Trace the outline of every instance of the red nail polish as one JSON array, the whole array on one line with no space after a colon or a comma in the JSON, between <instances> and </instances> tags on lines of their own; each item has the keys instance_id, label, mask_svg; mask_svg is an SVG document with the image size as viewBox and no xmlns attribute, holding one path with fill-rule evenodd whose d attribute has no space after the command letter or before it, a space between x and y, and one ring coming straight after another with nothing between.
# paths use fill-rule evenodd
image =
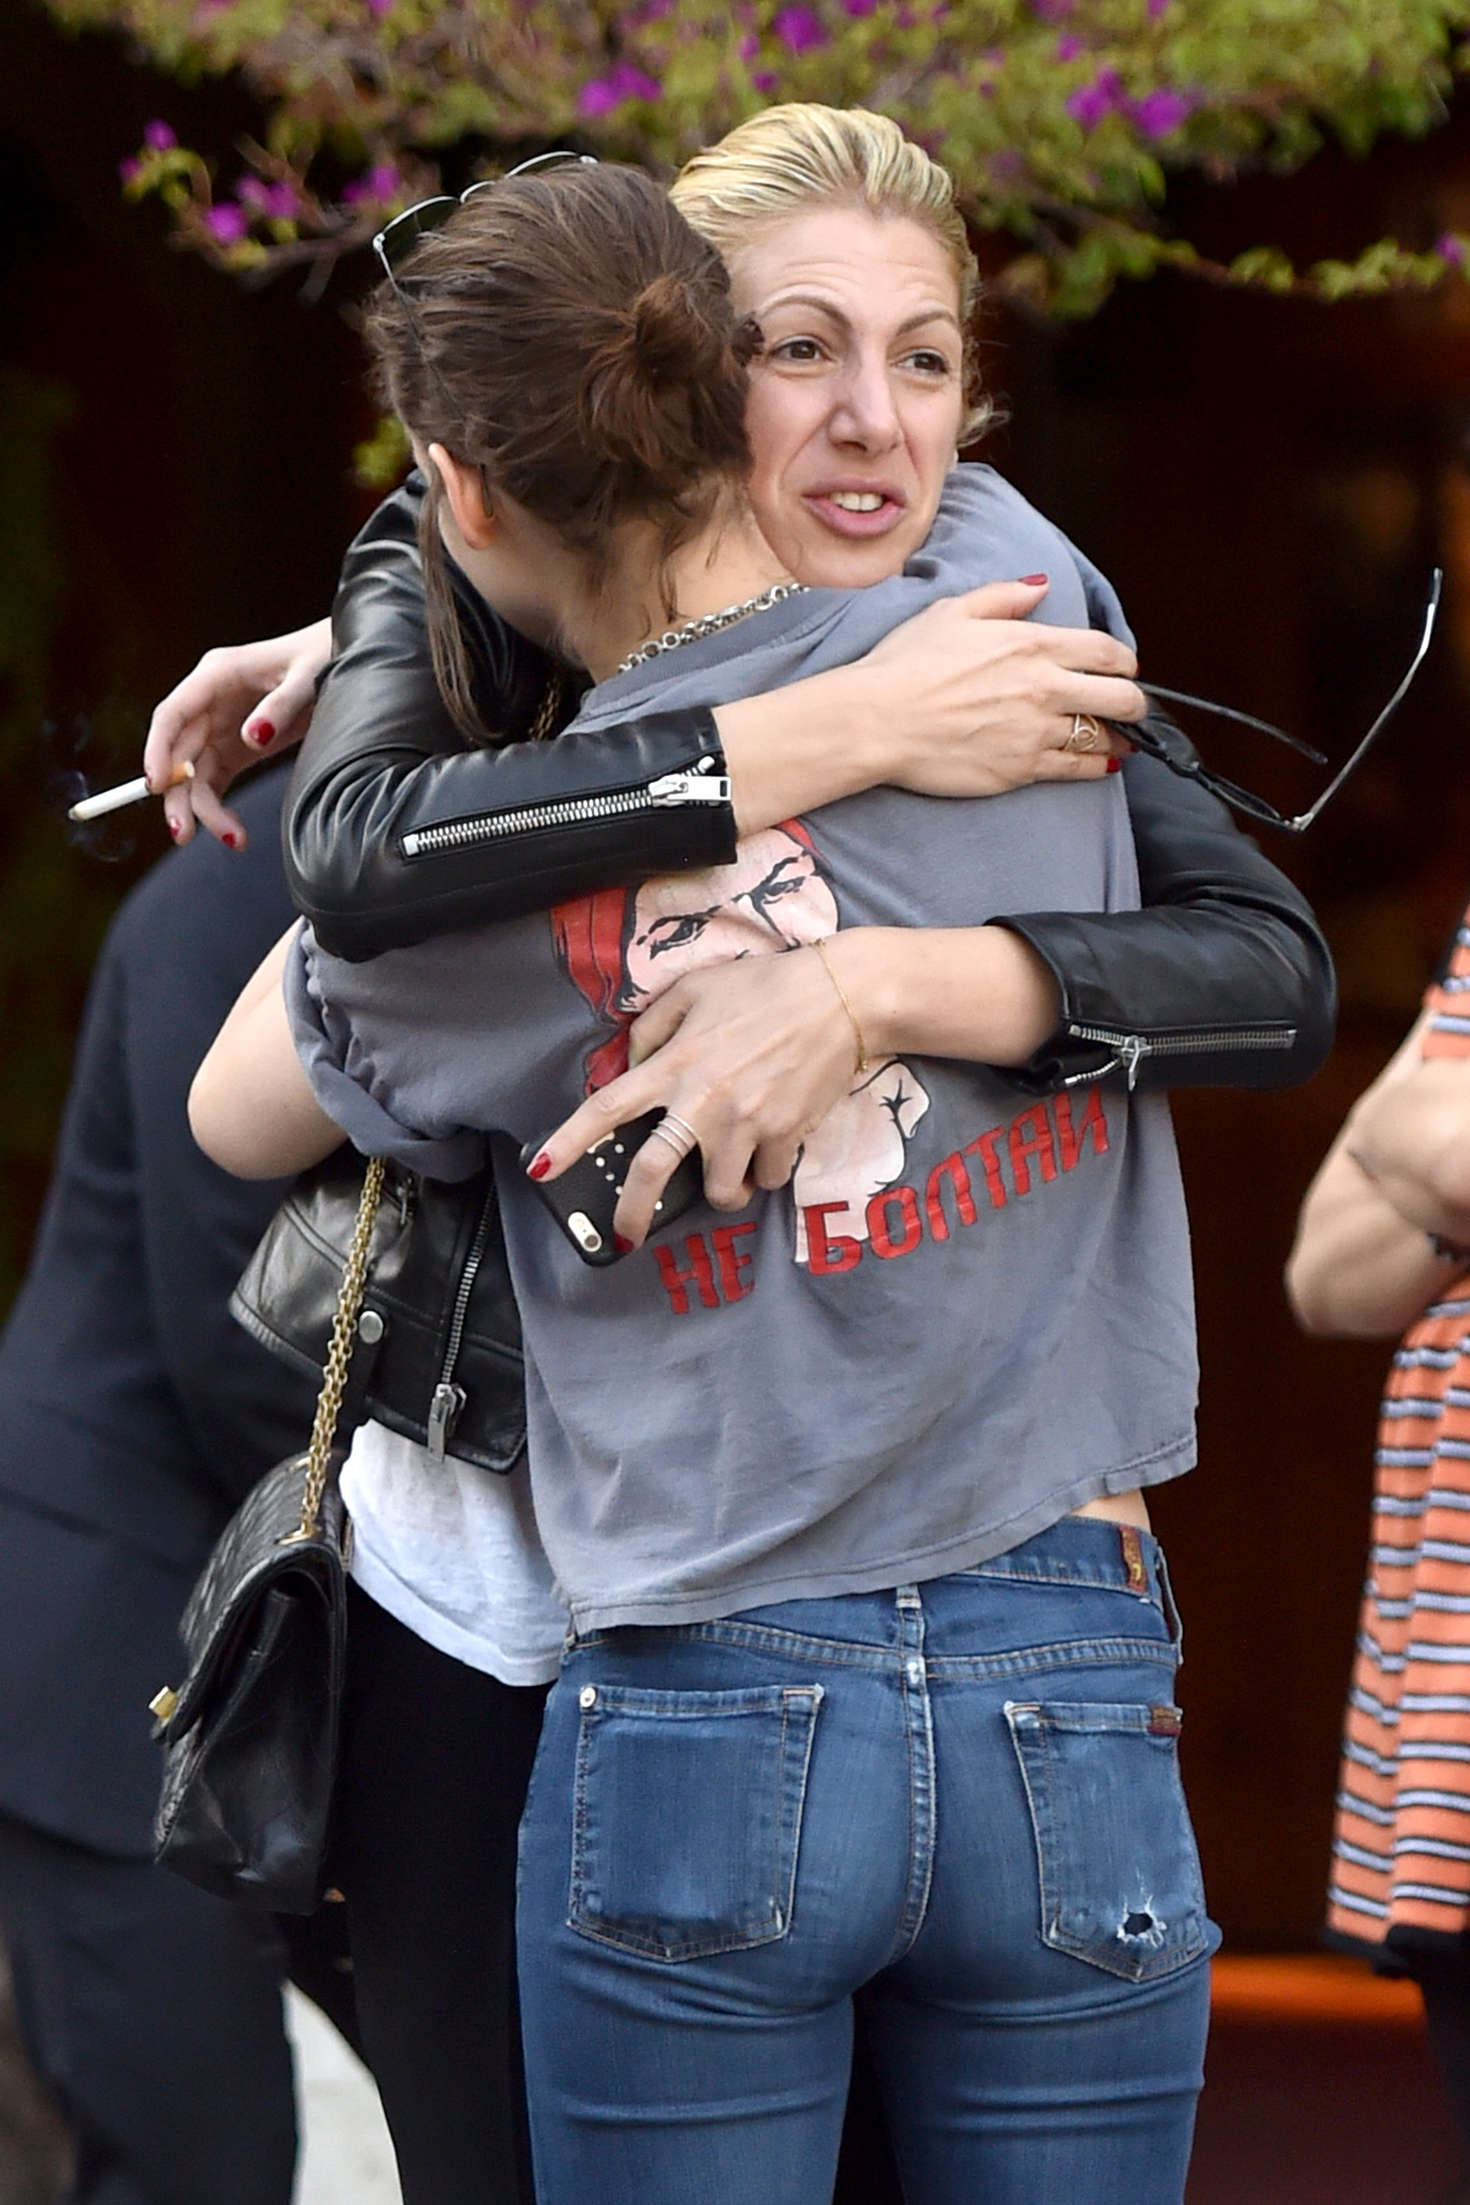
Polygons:
<instances>
[{"instance_id":1,"label":"red nail polish","mask_svg":"<svg viewBox=\"0 0 1470 2205\"><path fill-rule=\"evenodd\" d=\"M263 748L274 740L276 732L274 724L264 721L255 721L245 731L249 740Z\"/></svg>"},{"instance_id":2,"label":"red nail polish","mask_svg":"<svg viewBox=\"0 0 1470 2205\"><path fill-rule=\"evenodd\" d=\"M633 1252L635 1245L631 1240L615 1232L613 1236L615 1248L620 1255Z\"/></svg>"},{"instance_id":3,"label":"red nail polish","mask_svg":"<svg viewBox=\"0 0 1470 2205\"><path fill-rule=\"evenodd\" d=\"M1115 756L1108 759L1106 770L1108 774L1115 774L1121 771L1122 761Z\"/></svg>"},{"instance_id":4,"label":"red nail polish","mask_svg":"<svg viewBox=\"0 0 1470 2205\"><path fill-rule=\"evenodd\" d=\"M528 1177L538 1181L544 1178L552 1168L552 1160L545 1151L538 1153L527 1168Z\"/></svg>"},{"instance_id":5,"label":"red nail polish","mask_svg":"<svg viewBox=\"0 0 1470 2205\"><path fill-rule=\"evenodd\" d=\"M225 846L231 849L236 849L239 845L237 836L232 832L227 831L221 834L220 839Z\"/></svg>"},{"instance_id":6,"label":"red nail polish","mask_svg":"<svg viewBox=\"0 0 1470 2205\"><path fill-rule=\"evenodd\" d=\"M168 831L173 838L177 839L181 831L180 823L176 820L170 817L167 821Z\"/></svg>"},{"instance_id":7,"label":"red nail polish","mask_svg":"<svg viewBox=\"0 0 1470 2205\"><path fill-rule=\"evenodd\" d=\"M1021 578L1023 586L1041 586L1049 582L1049 576L1044 573L1038 573Z\"/></svg>"}]
</instances>

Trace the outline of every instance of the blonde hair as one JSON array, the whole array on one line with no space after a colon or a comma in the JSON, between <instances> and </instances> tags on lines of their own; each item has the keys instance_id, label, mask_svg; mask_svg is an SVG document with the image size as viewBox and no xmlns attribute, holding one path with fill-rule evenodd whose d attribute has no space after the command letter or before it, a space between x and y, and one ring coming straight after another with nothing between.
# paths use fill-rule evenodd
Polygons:
<instances>
[{"instance_id":1,"label":"blonde hair","mask_svg":"<svg viewBox=\"0 0 1470 2205\"><path fill-rule=\"evenodd\" d=\"M669 193L683 217L733 265L752 233L821 205L861 206L876 217L908 219L929 232L945 251L957 280L964 340L965 394L970 407L962 438L972 441L989 421L993 409L980 390L971 319L980 293L979 273L948 173L888 117L861 109L837 109L815 103L785 103L758 112L688 161Z\"/></svg>"}]
</instances>

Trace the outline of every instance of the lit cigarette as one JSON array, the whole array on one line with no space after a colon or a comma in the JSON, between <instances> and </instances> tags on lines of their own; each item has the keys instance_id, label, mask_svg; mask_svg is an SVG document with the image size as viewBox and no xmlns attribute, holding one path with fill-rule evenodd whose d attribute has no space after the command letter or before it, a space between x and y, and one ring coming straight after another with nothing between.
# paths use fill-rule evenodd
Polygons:
<instances>
[{"instance_id":1,"label":"lit cigarette","mask_svg":"<svg viewBox=\"0 0 1470 2205\"><path fill-rule=\"evenodd\" d=\"M87 821L145 799L153 792L145 775L83 799L70 807L66 816L73 821ZM173 788L194 777L194 765L187 761L182 761L173 768L166 785Z\"/></svg>"}]
</instances>

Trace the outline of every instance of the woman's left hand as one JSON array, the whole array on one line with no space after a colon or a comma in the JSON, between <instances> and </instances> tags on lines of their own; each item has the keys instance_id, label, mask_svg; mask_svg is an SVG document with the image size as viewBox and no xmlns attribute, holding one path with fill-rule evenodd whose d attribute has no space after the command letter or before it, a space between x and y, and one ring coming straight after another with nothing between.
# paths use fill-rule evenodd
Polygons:
<instances>
[{"instance_id":1,"label":"woman's left hand","mask_svg":"<svg viewBox=\"0 0 1470 2205\"><path fill-rule=\"evenodd\" d=\"M706 1200L717 1209L745 1208L756 1187L775 1189L789 1181L807 1135L853 1085L856 1051L853 1025L818 952L804 947L772 957L750 957L688 975L668 990L630 1029L630 1070L594 1093L541 1146L550 1166L538 1176L553 1179L617 1127L658 1106L672 1112L697 1135L703 1159ZM643 1241L679 1156L667 1140L645 1142L630 1166L613 1222L618 1239L636 1247Z\"/></svg>"}]
</instances>

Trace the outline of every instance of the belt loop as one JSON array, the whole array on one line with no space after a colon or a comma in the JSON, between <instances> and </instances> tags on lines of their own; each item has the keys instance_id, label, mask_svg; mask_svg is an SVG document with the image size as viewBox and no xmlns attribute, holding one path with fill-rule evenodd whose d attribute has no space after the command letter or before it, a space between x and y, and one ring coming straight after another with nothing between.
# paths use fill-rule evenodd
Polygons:
<instances>
[{"instance_id":1,"label":"belt loop","mask_svg":"<svg viewBox=\"0 0 1470 2205\"><path fill-rule=\"evenodd\" d=\"M1155 1558L1159 1591L1164 1614L1171 1633L1178 1661L1182 1664L1183 1656L1183 1624L1174 1599L1166 1559L1161 1545L1155 1540Z\"/></svg>"}]
</instances>

